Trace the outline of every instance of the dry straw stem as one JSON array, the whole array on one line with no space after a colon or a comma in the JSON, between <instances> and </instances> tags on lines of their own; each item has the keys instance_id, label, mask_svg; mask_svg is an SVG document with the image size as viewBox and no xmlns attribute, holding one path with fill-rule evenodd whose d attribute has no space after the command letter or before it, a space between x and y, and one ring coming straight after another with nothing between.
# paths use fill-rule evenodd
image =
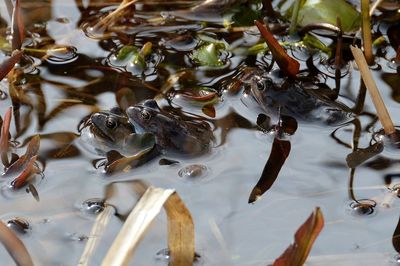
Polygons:
<instances>
[{"instance_id":1,"label":"dry straw stem","mask_svg":"<svg viewBox=\"0 0 400 266\"><path fill-rule=\"evenodd\" d=\"M89 261L104 232L106 227L109 223L110 219L115 212L114 208L108 205L109 206L106 206L104 210L99 214L98 215L90 233L89 238L81 257L79 261L78 265L85 266L89 265Z\"/></svg>"},{"instance_id":2,"label":"dry straw stem","mask_svg":"<svg viewBox=\"0 0 400 266\"><path fill-rule=\"evenodd\" d=\"M151 223L159 213L163 205L166 209L168 220L168 238L171 260L169 265L176 266L192 265L194 257L194 228L192 218L188 210L173 189L166 189L149 187L138 203L129 215L126 221L103 260L102 265L107 266L128 265L129 260L138 244Z\"/></svg>"},{"instance_id":3,"label":"dry straw stem","mask_svg":"<svg viewBox=\"0 0 400 266\"><path fill-rule=\"evenodd\" d=\"M363 80L368 90L373 102L377 112L378 117L385 131L386 135L390 135L396 132L392 121L385 105L382 99L378 89L374 80L373 79L364 56L362 52L358 47L350 46L352 53L360 71Z\"/></svg>"},{"instance_id":4,"label":"dry straw stem","mask_svg":"<svg viewBox=\"0 0 400 266\"><path fill-rule=\"evenodd\" d=\"M0 241L14 260L17 265L26 266L33 266L33 262L26 248L21 240L2 222L0 222Z\"/></svg>"},{"instance_id":5,"label":"dry straw stem","mask_svg":"<svg viewBox=\"0 0 400 266\"><path fill-rule=\"evenodd\" d=\"M116 9L110 13L96 24L94 28L102 28L105 26L109 26L106 24L113 24L114 20L119 17L120 12L134 4L139 0L123 0L120 4L117 9Z\"/></svg>"},{"instance_id":6,"label":"dry straw stem","mask_svg":"<svg viewBox=\"0 0 400 266\"><path fill-rule=\"evenodd\" d=\"M374 60L372 52L372 46L371 27L369 11L369 0L362 0L361 3L362 23L362 28L363 44L366 61L368 65L372 65L374 62Z\"/></svg>"}]
</instances>

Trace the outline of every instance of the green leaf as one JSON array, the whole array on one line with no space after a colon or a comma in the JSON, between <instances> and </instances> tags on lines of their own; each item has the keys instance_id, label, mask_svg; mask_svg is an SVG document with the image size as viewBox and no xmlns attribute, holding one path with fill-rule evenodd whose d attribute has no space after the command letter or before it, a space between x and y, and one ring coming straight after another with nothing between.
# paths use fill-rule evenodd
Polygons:
<instances>
[{"instance_id":1,"label":"green leaf","mask_svg":"<svg viewBox=\"0 0 400 266\"><path fill-rule=\"evenodd\" d=\"M133 55L138 53L138 49L134 46L128 45L123 47L119 50L119 51L117 55L117 60L122 61L126 60L129 57L133 56Z\"/></svg>"},{"instance_id":2,"label":"green leaf","mask_svg":"<svg viewBox=\"0 0 400 266\"><path fill-rule=\"evenodd\" d=\"M210 43L202 46L193 52L192 57L193 60L197 63L202 66L219 66L223 65L223 63L220 59L219 55L221 50L226 47L221 43Z\"/></svg>"},{"instance_id":3,"label":"green leaf","mask_svg":"<svg viewBox=\"0 0 400 266\"><path fill-rule=\"evenodd\" d=\"M310 24L323 22L332 24L336 26L336 20L339 16L342 26L342 30L346 32L353 31L357 30L360 27L361 21L360 13L351 5L344 0L338 0L334 1L330 0L307 0L304 4L300 9L298 16L298 25L303 26Z\"/></svg>"},{"instance_id":4,"label":"green leaf","mask_svg":"<svg viewBox=\"0 0 400 266\"><path fill-rule=\"evenodd\" d=\"M316 37L315 36L310 34L306 34L303 39L303 44L310 48L315 48L325 53L326 53L330 58L332 53L331 49L322 42Z\"/></svg>"}]
</instances>

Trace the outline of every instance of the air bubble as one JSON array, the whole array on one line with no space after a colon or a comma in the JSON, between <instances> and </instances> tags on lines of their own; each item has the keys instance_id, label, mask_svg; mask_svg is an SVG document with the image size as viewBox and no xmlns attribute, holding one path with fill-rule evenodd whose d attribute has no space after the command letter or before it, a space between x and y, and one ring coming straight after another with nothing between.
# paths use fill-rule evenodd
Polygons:
<instances>
[{"instance_id":1,"label":"air bubble","mask_svg":"<svg viewBox=\"0 0 400 266\"><path fill-rule=\"evenodd\" d=\"M205 165L197 164L192 164L180 169L178 173L178 174L181 178L188 179L196 179L205 177L207 175L208 169Z\"/></svg>"},{"instance_id":2,"label":"air bubble","mask_svg":"<svg viewBox=\"0 0 400 266\"><path fill-rule=\"evenodd\" d=\"M368 199L363 199L355 201L354 201L350 203L351 213L352 215L357 216L365 216L373 214L375 212L376 202L372 200Z\"/></svg>"},{"instance_id":3,"label":"air bubble","mask_svg":"<svg viewBox=\"0 0 400 266\"><path fill-rule=\"evenodd\" d=\"M94 199L89 199L84 201L81 206L81 210L85 213L92 214L97 214L103 211L105 207L105 202L103 199L97 198L92 198Z\"/></svg>"}]
</instances>

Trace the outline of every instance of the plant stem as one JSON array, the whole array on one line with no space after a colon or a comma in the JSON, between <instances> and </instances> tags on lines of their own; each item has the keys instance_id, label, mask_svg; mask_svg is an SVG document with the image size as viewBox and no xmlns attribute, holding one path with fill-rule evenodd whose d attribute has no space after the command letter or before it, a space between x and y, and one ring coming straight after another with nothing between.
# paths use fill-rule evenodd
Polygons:
<instances>
[{"instance_id":1,"label":"plant stem","mask_svg":"<svg viewBox=\"0 0 400 266\"><path fill-rule=\"evenodd\" d=\"M372 44L371 31L371 27L369 11L369 0L363 0L361 1L362 25L362 29L363 43L365 58L368 64L368 65L372 65L374 62L374 60L372 52Z\"/></svg>"},{"instance_id":2,"label":"plant stem","mask_svg":"<svg viewBox=\"0 0 400 266\"><path fill-rule=\"evenodd\" d=\"M391 135L396 132L395 128L385 105L382 99L378 89L374 80L373 79L364 56L362 52L358 47L350 46L352 53L360 71L363 80L367 88L372 99L374 105L377 112L378 117L384 129L386 135Z\"/></svg>"}]
</instances>

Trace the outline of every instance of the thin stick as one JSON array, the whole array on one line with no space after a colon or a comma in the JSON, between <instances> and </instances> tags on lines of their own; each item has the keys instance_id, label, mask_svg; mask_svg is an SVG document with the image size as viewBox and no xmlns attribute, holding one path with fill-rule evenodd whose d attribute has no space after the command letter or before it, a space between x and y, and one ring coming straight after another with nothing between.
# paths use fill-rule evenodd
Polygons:
<instances>
[{"instance_id":1,"label":"thin stick","mask_svg":"<svg viewBox=\"0 0 400 266\"><path fill-rule=\"evenodd\" d=\"M361 3L362 23L362 28L363 44L365 57L368 64L368 65L372 65L374 62L374 60L372 52L372 43L371 30L371 26L369 12L369 0L362 0Z\"/></svg>"},{"instance_id":2,"label":"thin stick","mask_svg":"<svg viewBox=\"0 0 400 266\"><path fill-rule=\"evenodd\" d=\"M98 22L94 27L95 28L101 28L105 26L107 25L105 24L112 24L115 19L119 17L120 12L134 4L139 0L123 0L120 4L117 9L116 9L110 13L105 17Z\"/></svg>"},{"instance_id":3,"label":"thin stick","mask_svg":"<svg viewBox=\"0 0 400 266\"><path fill-rule=\"evenodd\" d=\"M89 265L89 261L97 245L100 241L103 234L107 225L108 225L110 219L115 212L114 208L110 206L106 206L104 210L99 214L98 215L90 233L88 242L87 243L80 259L78 265L83 266Z\"/></svg>"},{"instance_id":4,"label":"thin stick","mask_svg":"<svg viewBox=\"0 0 400 266\"><path fill-rule=\"evenodd\" d=\"M376 1L375 1L371 8L369 12L369 15L372 16L377 7L385 0L378 0Z\"/></svg>"},{"instance_id":5,"label":"thin stick","mask_svg":"<svg viewBox=\"0 0 400 266\"><path fill-rule=\"evenodd\" d=\"M385 131L386 135L390 135L396 132L395 128L389 114L387 109L382 99L378 89L374 80L373 79L364 56L362 52L358 47L350 46L352 53L360 71L363 80L368 90L373 102L377 112L378 117Z\"/></svg>"}]
</instances>

